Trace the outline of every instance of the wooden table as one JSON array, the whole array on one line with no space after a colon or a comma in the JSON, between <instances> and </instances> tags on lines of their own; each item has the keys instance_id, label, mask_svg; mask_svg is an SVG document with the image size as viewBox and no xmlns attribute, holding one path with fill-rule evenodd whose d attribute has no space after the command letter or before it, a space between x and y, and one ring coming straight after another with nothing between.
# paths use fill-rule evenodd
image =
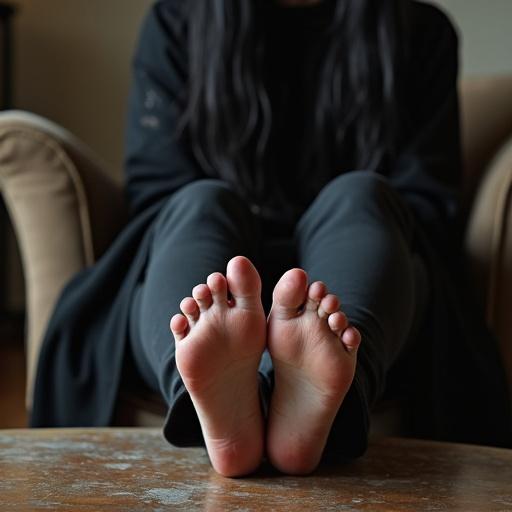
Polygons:
<instances>
[{"instance_id":1,"label":"wooden table","mask_svg":"<svg viewBox=\"0 0 512 512\"><path fill-rule=\"evenodd\" d=\"M423 511L458 510L466 512L512 510L512 451L491 448L390 438L373 442L366 456L359 460L332 468L323 468L310 477L290 477L281 475L265 466L254 476L241 479L226 479L214 473L203 449L177 449L167 444L156 429L67 429L63 430L0 430L0 510L67 510L88 511L187 510L226 511L233 510L332 511Z\"/></svg>"}]
</instances>

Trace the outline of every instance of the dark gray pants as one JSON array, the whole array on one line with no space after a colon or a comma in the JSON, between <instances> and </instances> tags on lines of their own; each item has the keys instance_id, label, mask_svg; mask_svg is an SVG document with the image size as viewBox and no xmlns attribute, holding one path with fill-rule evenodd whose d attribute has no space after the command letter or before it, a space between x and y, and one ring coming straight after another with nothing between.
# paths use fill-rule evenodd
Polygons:
<instances>
[{"instance_id":1,"label":"dark gray pants","mask_svg":"<svg viewBox=\"0 0 512 512\"><path fill-rule=\"evenodd\" d=\"M171 442L178 445L191 445L201 443L200 431L194 411L175 365L173 337L169 330L169 318L178 311L181 298L191 295L192 286L205 282L207 275L216 271L224 272L229 259L237 255L246 255L255 264L262 278L264 308L269 311L273 286L286 270L298 265L308 273L310 281L323 280L331 293L338 295L349 321L360 329L363 340L359 351L356 377L334 424L327 449L348 456L358 456L366 447L369 408L384 391L387 375L395 360L421 323L428 296L427 283L422 263L414 251L414 219L396 191L392 189L384 178L374 172L356 171L341 175L326 185L294 226L283 226L280 234L276 232L277 222L270 222L253 213L246 202L220 180L201 180L183 187L168 200L153 226L152 245L145 276L134 297L131 318L131 347L136 367L149 387L160 391L170 407L164 433ZM260 366L262 400L265 409L273 385L272 364L266 352Z\"/></svg>"}]
</instances>

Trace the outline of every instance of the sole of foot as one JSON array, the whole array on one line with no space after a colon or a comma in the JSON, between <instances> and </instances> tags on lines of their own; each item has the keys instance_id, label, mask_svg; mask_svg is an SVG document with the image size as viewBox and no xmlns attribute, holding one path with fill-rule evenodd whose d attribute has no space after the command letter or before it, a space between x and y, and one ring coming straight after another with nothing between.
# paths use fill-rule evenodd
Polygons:
<instances>
[{"instance_id":1,"label":"sole of foot","mask_svg":"<svg viewBox=\"0 0 512 512\"><path fill-rule=\"evenodd\" d=\"M361 341L360 332L354 327L350 326L345 315L340 309L340 301L335 295L329 294L325 285L318 281L308 286L308 275L301 269L292 269L285 273L275 287L273 295L273 305L268 319L267 338L268 348L273 361L275 376L275 385L270 405L267 432L266 449L269 460L279 470L288 474L308 474L318 466L334 419L354 378L358 347Z\"/></svg>"},{"instance_id":2,"label":"sole of foot","mask_svg":"<svg viewBox=\"0 0 512 512\"><path fill-rule=\"evenodd\" d=\"M266 338L266 320L261 301L261 281L257 270L247 258L238 256L229 261L225 276L218 272L209 275L205 284L198 284L192 291L192 297L185 297L180 304L181 314L173 315L170 325L176 344L176 364L193 403L201 426L207 450L213 467L220 474L231 477L240 476L253 472L260 465L264 447L263 422L259 396L258 369Z\"/></svg>"}]
</instances>

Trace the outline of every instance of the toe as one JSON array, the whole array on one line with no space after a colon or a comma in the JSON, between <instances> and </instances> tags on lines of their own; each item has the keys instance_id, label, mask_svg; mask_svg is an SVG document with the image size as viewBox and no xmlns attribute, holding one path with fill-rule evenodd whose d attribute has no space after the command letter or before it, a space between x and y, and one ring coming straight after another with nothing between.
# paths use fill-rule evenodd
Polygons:
<instances>
[{"instance_id":1,"label":"toe","mask_svg":"<svg viewBox=\"0 0 512 512\"><path fill-rule=\"evenodd\" d=\"M348 326L348 321L346 316L342 311L337 311L329 315L328 320L328 324L331 329L337 336L341 338L343 333Z\"/></svg>"},{"instance_id":2,"label":"toe","mask_svg":"<svg viewBox=\"0 0 512 512\"><path fill-rule=\"evenodd\" d=\"M207 279L207 286L209 287L212 297L214 303L222 306L227 304L227 288L228 290L226 278L219 272L216 272L209 275Z\"/></svg>"},{"instance_id":3,"label":"toe","mask_svg":"<svg viewBox=\"0 0 512 512\"><path fill-rule=\"evenodd\" d=\"M198 305L200 312L204 312L211 306L213 301L211 292L209 287L205 284L199 284L193 288L192 293L193 298L194 298Z\"/></svg>"},{"instance_id":4,"label":"toe","mask_svg":"<svg viewBox=\"0 0 512 512\"><path fill-rule=\"evenodd\" d=\"M321 301L318 310L318 315L322 318L327 318L331 314L337 311L340 306L340 302L337 296L332 294L327 294Z\"/></svg>"},{"instance_id":5,"label":"toe","mask_svg":"<svg viewBox=\"0 0 512 512\"><path fill-rule=\"evenodd\" d=\"M184 315L180 314L175 314L171 319L170 324L170 328L173 334L176 341L181 341L186 336L188 328L188 320Z\"/></svg>"},{"instance_id":6,"label":"toe","mask_svg":"<svg viewBox=\"0 0 512 512\"><path fill-rule=\"evenodd\" d=\"M321 300L327 293L327 288L325 284L320 281L316 281L309 286L308 291L308 296L306 304L306 309L312 311L316 311L318 308Z\"/></svg>"},{"instance_id":7,"label":"toe","mask_svg":"<svg viewBox=\"0 0 512 512\"><path fill-rule=\"evenodd\" d=\"M183 314L187 317L189 324L193 324L198 320L200 312L198 305L194 298L190 297L187 297L182 300L180 304L180 308Z\"/></svg>"},{"instance_id":8,"label":"toe","mask_svg":"<svg viewBox=\"0 0 512 512\"><path fill-rule=\"evenodd\" d=\"M306 302L307 288L307 275L305 271L301 269L291 269L282 276L276 285L273 292L273 297L272 314L279 318L286 319L296 317L300 307Z\"/></svg>"},{"instance_id":9,"label":"toe","mask_svg":"<svg viewBox=\"0 0 512 512\"><path fill-rule=\"evenodd\" d=\"M361 335L359 331L355 327L349 326L343 333L342 338L342 342L348 352L354 352L359 346L361 342Z\"/></svg>"},{"instance_id":10,"label":"toe","mask_svg":"<svg viewBox=\"0 0 512 512\"><path fill-rule=\"evenodd\" d=\"M226 276L229 289L234 301L235 305L247 309L252 309L261 308L261 280L257 270L248 258L242 256L238 256L231 259L227 266Z\"/></svg>"}]
</instances>

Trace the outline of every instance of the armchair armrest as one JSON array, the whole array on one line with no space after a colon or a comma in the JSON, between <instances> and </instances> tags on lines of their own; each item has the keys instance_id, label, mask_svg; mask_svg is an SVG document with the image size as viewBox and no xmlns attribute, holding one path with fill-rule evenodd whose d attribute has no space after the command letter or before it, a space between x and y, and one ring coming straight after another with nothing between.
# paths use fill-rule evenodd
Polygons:
<instances>
[{"instance_id":1,"label":"armchair armrest","mask_svg":"<svg viewBox=\"0 0 512 512\"><path fill-rule=\"evenodd\" d=\"M478 187L484 171L499 149L506 141L512 132L512 104L510 100L512 92L512 75L485 76L466 78L460 82L462 126L462 137L464 153L465 185L465 197L470 203Z\"/></svg>"},{"instance_id":2,"label":"armchair armrest","mask_svg":"<svg viewBox=\"0 0 512 512\"><path fill-rule=\"evenodd\" d=\"M92 263L106 249L125 221L125 207L121 186L109 177L102 162L82 143L68 132L50 121L30 113L15 111L0 112L0 187L10 215L21 253L25 279L27 316L26 350L27 354L27 404L30 408L35 370L41 342L51 313L61 291L68 280L79 271Z\"/></svg>"},{"instance_id":3,"label":"armchair armrest","mask_svg":"<svg viewBox=\"0 0 512 512\"><path fill-rule=\"evenodd\" d=\"M512 304L512 136L508 140L485 171L475 199L469 220L466 236L466 251L477 289L482 303L485 307L487 323L497 337L508 378L510 389L512 393L512 323L510 315L510 308Z\"/></svg>"}]
</instances>

